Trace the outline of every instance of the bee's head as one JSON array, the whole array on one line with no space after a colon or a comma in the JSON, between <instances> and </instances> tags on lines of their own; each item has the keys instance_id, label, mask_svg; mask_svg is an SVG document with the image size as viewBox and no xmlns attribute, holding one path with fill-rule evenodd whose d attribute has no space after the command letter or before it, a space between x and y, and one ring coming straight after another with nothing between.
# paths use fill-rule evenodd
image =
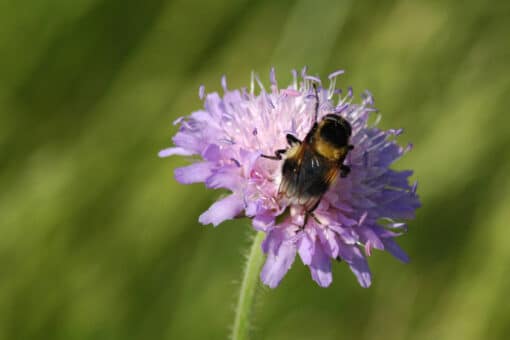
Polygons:
<instances>
[{"instance_id":1,"label":"bee's head","mask_svg":"<svg viewBox=\"0 0 510 340\"><path fill-rule=\"evenodd\" d=\"M346 120L340 116L335 114L328 114L323 117L318 127L318 137L322 140L334 146L339 147L343 147L349 145L349 139L352 133L352 129L350 123Z\"/></svg>"}]
</instances>

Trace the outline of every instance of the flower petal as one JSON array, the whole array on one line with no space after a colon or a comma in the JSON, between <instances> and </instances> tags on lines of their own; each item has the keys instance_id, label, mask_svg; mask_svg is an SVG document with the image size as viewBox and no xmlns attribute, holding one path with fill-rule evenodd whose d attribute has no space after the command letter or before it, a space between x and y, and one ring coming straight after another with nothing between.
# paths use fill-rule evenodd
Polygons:
<instances>
[{"instance_id":1,"label":"flower petal","mask_svg":"<svg viewBox=\"0 0 510 340\"><path fill-rule=\"evenodd\" d=\"M312 257L314 252L314 248L315 244L314 243L310 238L308 234L306 234L299 240L298 245L298 251L303 263L306 265L310 265L312 261Z\"/></svg>"},{"instance_id":2,"label":"flower petal","mask_svg":"<svg viewBox=\"0 0 510 340\"><path fill-rule=\"evenodd\" d=\"M329 228L318 228L318 235L324 250L330 258L337 258L339 250L339 239L337 235L334 231Z\"/></svg>"},{"instance_id":3,"label":"flower petal","mask_svg":"<svg viewBox=\"0 0 510 340\"><path fill-rule=\"evenodd\" d=\"M207 142L205 141L197 135L193 133L186 131L178 132L172 139L175 145L184 149L192 150L193 154L198 154L202 152L203 148L207 146Z\"/></svg>"},{"instance_id":4,"label":"flower petal","mask_svg":"<svg viewBox=\"0 0 510 340\"><path fill-rule=\"evenodd\" d=\"M205 183L208 188L223 188L235 191L242 186L243 180L240 176L239 172L239 168L235 166L224 166L224 167L213 171L211 176L206 179Z\"/></svg>"},{"instance_id":5,"label":"flower petal","mask_svg":"<svg viewBox=\"0 0 510 340\"><path fill-rule=\"evenodd\" d=\"M384 249L394 256L396 258L405 263L408 263L410 260L408 256L393 239L389 238L384 238L381 240L384 245Z\"/></svg>"},{"instance_id":6,"label":"flower petal","mask_svg":"<svg viewBox=\"0 0 510 340\"><path fill-rule=\"evenodd\" d=\"M205 225L212 223L215 227L226 220L231 219L239 215L239 213L243 211L244 205L242 198L237 194L232 194L214 203L208 210L201 214L199 218L199 222Z\"/></svg>"},{"instance_id":7,"label":"flower petal","mask_svg":"<svg viewBox=\"0 0 510 340\"><path fill-rule=\"evenodd\" d=\"M274 249L269 249L265 263L260 275L262 282L272 288L276 287L290 268L294 261L296 253L296 246L293 242L287 241L280 242L276 241L280 244ZM265 238L271 237L271 233Z\"/></svg>"},{"instance_id":8,"label":"flower petal","mask_svg":"<svg viewBox=\"0 0 510 340\"><path fill-rule=\"evenodd\" d=\"M370 243L372 248L378 249L380 250L384 250L384 245L381 240L379 236L369 227L361 226L360 225L357 231L361 238L361 241L366 244L366 243Z\"/></svg>"},{"instance_id":9,"label":"flower petal","mask_svg":"<svg viewBox=\"0 0 510 340\"><path fill-rule=\"evenodd\" d=\"M252 221L252 225L256 230L261 231L266 231L267 229L275 225L275 216L268 212L264 212L266 213L261 213L254 216Z\"/></svg>"},{"instance_id":10,"label":"flower petal","mask_svg":"<svg viewBox=\"0 0 510 340\"><path fill-rule=\"evenodd\" d=\"M245 176L249 178L254 165L258 158L260 157L261 153L257 151L255 152L251 152L241 148L240 153L240 162L244 172Z\"/></svg>"},{"instance_id":11,"label":"flower petal","mask_svg":"<svg viewBox=\"0 0 510 340\"><path fill-rule=\"evenodd\" d=\"M218 145L216 144L210 144L203 150L202 155L202 157L206 160L208 161L215 162L219 161L224 156L221 151Z\"/></svg>"},{"instance_id":12,"label":"flower petal","mask_svg":"<svg viewBox=\"0 0 510 340\"><path fill-rule=\"evenodd\" d=\"M313 280L317 282L321 287L327 287L331 284L332 280L331 265L331 259L327 255L325 251L323 250L319 240L316 240L313 255L309 266Z\"/></svg>"},{"instance_id":13,"label":"flower petal","mask_svg":"<svg viewBox=\"0 0 510 340\"><path fill-rule=\"evenodd\" d=\"M369 267L367 262L365 258L359 248L355 246L347 246L341 247L340 254L341 258L348 264L351 270L355 275L359 283L362 287L367 288L371 285L371 275Z\"/></svg>"},{"instance_id":14,"label":"flower petal","mask_svg":"<svg viewBox=\"0 0 510 340\"><path fill-rule=\"evenodd\" d=\"M339 225L334 224L330 224L330 228L336 232L338 236L342 241L343 243L352 245L357 243L359 239L358 235L354 232L353 228L345 228Z\"/></svg>"},{"instance_id":15,"label":"flower petal","mask_svg":"<svg viewBox=\"0 0 510 340\"><path fill-rule=\"evenodd\" d=\"M170 147L159 151L158 156L162 158L171 156L175 155L188 156L195 154L195 152L181 147Z\"/></svg>"},{"instance_id":16,"label":"flower petal","mask_svg":"<svg viewBox=\"0 0 510 340\"><path fill-rule=\"evenodd\" d=\"M214 166L211 162L199 162L188 166L175 169L174 174L177 181L183 184L188 184L200 182L204 182L211 174L211 172Z\"/></svg>"}]
</instances>

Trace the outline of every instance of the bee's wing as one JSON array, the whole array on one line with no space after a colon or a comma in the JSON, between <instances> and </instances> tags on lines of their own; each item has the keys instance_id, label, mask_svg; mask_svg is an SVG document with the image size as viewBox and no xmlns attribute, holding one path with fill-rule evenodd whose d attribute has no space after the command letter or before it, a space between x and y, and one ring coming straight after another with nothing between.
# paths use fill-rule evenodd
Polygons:
<instances>
[{"instance_id":1,"label":"bee's wing","mask_svg":"<svg viewBox=\"0 0 510 340\"><path fill-rule=\"evenodd\" d=\"M278 191L283 194L290 199L291 203L298 203L293 201L298 197L300 189L300 171L302 164L303 160L303 156L306 150L306 149L310 147L306 144L302 143L293 146L287 150L285 160L283 164L282 171L282 179Z\"/></svg>"},{"instance_id":2,"label":"bee's wing","mask_svg":"<svg viewBox=\"0 0 510 340\"><path fill-rule=\"evenodd\" d=\"M307 211L313 210L336 177L339 169L323 157L318 156L308 144L302 143L297 149L292 151L284 164L282 171L282 182L280 186L279 191L287 196L291 204L299 204L304 206Z\"/></svg>"},{"instance_id":3,"label":"bee's wing","mask_svg":"<svg viewBox=\"0 0 510 340\"><path fill-rule=\"evenodd\" d=\"M305 206L308 212L314 209L337 176L339 171L338 166L330 161L318 155L310 149L310 151L304 154L302 166L300 169L300 184L298 196L299 198L298 203Z\"/></svg>"}]
</instances>

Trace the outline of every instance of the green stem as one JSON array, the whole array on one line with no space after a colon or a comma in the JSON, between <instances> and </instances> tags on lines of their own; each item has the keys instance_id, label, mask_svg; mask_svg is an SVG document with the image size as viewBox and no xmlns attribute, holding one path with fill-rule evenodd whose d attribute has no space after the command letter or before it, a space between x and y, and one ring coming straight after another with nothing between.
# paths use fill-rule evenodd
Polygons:
<instances>
[{"instance_id":1,"label":"green stem","mask_svg":"<svg viewBox=\"0 0 510 340\"><path fill-rule=\"evenodd\" d=\"M261 244L265 235L263 232L258 232L254 238L249 255L247 259L238 301L235 313L235 317L232 335L232 340L241 340L248 339L249 329L249 318L253 303L255 292L259 278L259 273L263 263L263 254L261 248Z\"/></svg>"}]
</instances>

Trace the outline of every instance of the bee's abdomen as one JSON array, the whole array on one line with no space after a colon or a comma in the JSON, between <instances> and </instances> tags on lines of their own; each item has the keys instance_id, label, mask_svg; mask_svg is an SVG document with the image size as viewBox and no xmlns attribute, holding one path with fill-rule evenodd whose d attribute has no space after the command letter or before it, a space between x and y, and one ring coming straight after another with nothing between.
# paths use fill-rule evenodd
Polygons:
<instances>
[{"instance_id":1,"label":"bee's abdomen","mask_svg":"<svg viewBox=\"0 0 510 340\"><path fill-rule=\"evenodd\" d=\"M305 152L302 159L292 158L285 159L282 169L282 182L278 191L285 194L291 204L298 204L304 206L307 211L313 210L323 195L329 188L337 174L338 168L326 159L310 152Z\"/></svg>"}]
</instances>

